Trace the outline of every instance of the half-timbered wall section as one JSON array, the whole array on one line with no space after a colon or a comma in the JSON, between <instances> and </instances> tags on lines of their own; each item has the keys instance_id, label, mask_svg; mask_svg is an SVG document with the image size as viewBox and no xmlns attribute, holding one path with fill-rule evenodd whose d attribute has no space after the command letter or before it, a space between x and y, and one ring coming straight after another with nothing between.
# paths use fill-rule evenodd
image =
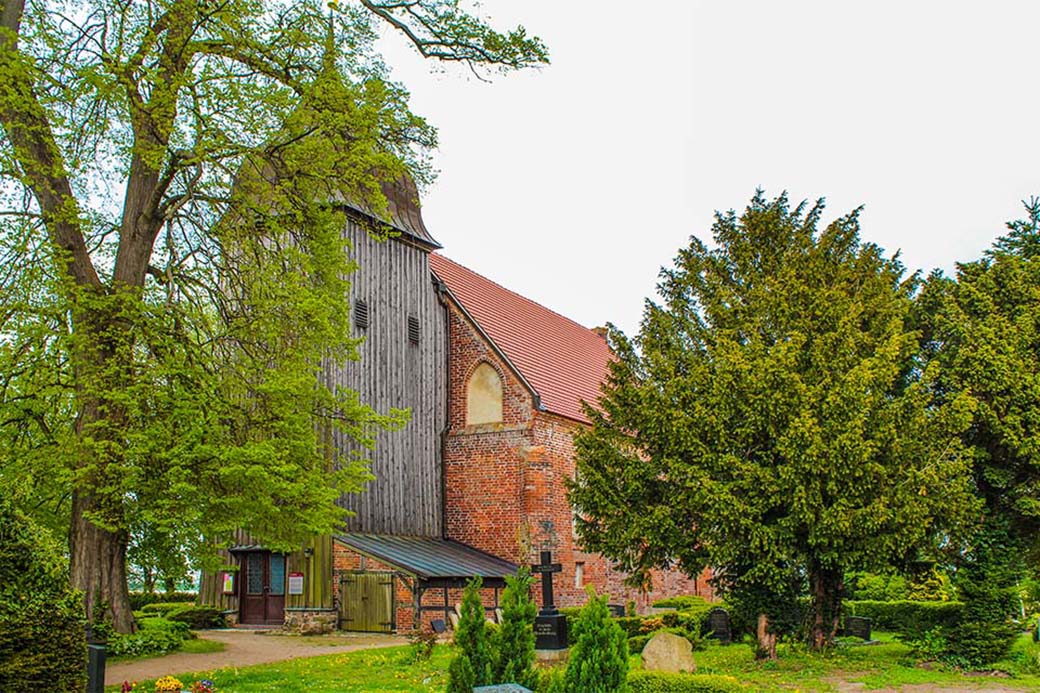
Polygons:
<instances>
[{"instance_id":1,"label":"half-timbered wall section","mask_svg":"<svg viewBox=\"0 0 1040 693\"><path fill-rule=\"evenodd\" d=\"M332 385L357 391L361 400L383 413L393 407L411 409L411 418L404 430L381 432L372 451L364 451L375 478L362 493L343 497L341 504L356 514L347 521L347 531L424 536L441 536L443 511L440 445L446 423L447 341L446 314L429 267L429 251L436 245L406 232L384 241L373 237L353 218L346 231L358 269L352 276L351 306L356 334L365 338L359 350L360 360L339 368L326 367L324 377ZM343 455L357 449L351 441L341 437L334 442ZM360 316L367 325L358 326Z\"/></svg>"}]
</instances>

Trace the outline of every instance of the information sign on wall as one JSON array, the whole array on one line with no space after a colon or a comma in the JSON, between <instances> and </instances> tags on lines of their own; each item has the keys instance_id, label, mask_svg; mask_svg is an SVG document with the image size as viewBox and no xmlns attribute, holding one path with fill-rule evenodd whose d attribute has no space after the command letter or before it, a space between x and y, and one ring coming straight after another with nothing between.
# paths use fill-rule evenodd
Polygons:
<instances>
[{"instance_id":1,"label":"information sign on wall","mask_svg":"<svg viewBox=\"0 0 1040 693\"><path fill-rule=\"evenodd\" d=\"M288 580L288 595L302 595L304 592L304 573L300 572L290 572Z\"/></svg>"}]
</instances>

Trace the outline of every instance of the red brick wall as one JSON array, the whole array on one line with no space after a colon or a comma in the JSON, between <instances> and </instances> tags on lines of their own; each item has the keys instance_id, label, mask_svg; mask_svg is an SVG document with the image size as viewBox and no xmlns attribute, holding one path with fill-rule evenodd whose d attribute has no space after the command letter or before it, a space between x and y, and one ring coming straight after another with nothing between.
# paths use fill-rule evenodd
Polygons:
<instances>
[{"instance_id":1,"label":"red brick wall","mask_svg":"<svg viewBox=\"0 0 1040 693\"><path fill-rule=\"evenodd\" d=\"M339 583L341 574L360 571L395 573L395 617L396 631L402 633L412 630L416 623L414 598L409 586L411 579L395 571L393 567L370 558L365 558L340 542L334 542L334 586L336 609L340 607ZM435 619L449 620L444 611L445 596L442 588L432 588L423 591L421 604L423 608L421 621L426 628ZM481 591L482 602L492 617L493 608L500 602L501 590L486 588ZM453 610L462 601L462 589L448 589L447 602L449 610Z\"/></svg>"},{"instance_id":2,"label":"red brick wall","mask_svg":"<svg viewBox=\"0 0 1040 693\"><path fill-rule=\"evenodd\" d=\"M449 537L515 562L536 562L543 541L553 540L553 560L562 564L562 571L553 578L557 606L573 606L585 603L587 584L608 595L612 604L634 600L641 611L662 597L680 594L699 594L712 599L706 573L694 581L674 571L654 571L652 592L646 595L623 584L624 574L612 569L611 562L601 555L582 551L575 536L572 513L566 498L565 480L574 474L574 433L582 424L547 412L535 411L531 394L459 310L452 307L449 317L450 342L449 381L449 429L445 452L447 527ZM503 423L466 427L466 385L473 370L485 360L497 369L503 381ZM580 587L575 584L576 563L584 564L584 579ZM521 545L530 547L526 556L519 556ZM537 600L541 602L541 587L536 584Z\"/></svg>"}]
</instances>

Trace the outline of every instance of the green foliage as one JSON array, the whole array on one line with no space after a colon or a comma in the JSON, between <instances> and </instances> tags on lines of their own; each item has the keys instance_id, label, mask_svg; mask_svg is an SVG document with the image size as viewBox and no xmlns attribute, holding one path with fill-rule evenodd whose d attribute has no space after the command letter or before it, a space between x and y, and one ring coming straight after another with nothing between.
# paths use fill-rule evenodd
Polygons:
<instances>
[{"instance_id":1,"label":"green foliage","mask_svg":"<svg viewBox=\"0 0 1040 693\"><path fill-rule=\"evenodd\" d=\"M1018 613L1018 579L1022 572L1019 553L1016 548L1003 543L1007 536L1006 528L989 526L978 533L963 567L958 572L955 582L964 605L961 622L947 633L951 654L973 666L987 665L1003 658L1008 652L1019 630L1014 621Z\"/></svg>"},{"instance_id":2,"label":"green foliage","mask_svg":"<svg viewBox=\"0 0 1040 693\"><path fill-rule=\"evenodd\" d=\"M844 603L846 615L866 617L872 619L872 628L876 630L889 631L911 636L936 628L945 630L954 628L963 618L965 603L955 601L933 602L904 600L900 601L859 601L849 600Z\"/></svg>"},{"instance_id":3,"label":"green foliage","mask_svg":"<svg viewBox=\"0 0 1040 693\"><path fill-rule=\"evenodd\" d=\"M565 676L565 690L586 693L607 693L622 692L626 690L625 678L628 671L628 661L627 636L616 620L611 618L606 596L597 596L590 586L588 602L582 609L570 635L571 649Z\"/></svg>"},{"instance_id":4,"label":"green foliage","mask_svg":"<svg viewBox=\"0 0 1040 693\"><path fill-rule=\"evenodd\" d=\"M149 618L140 622L140 630L131 634L114 634L107 640L107 652L111 657L128 658L163 655L180 649L185 640L196 637L190 632L188 624L159 618Z\"/></svg>"},{"instance_id":5,"label":"green foliage","mask_svg":"<svg viewBox=\"0 0 1040 693\"><path fill-rule=\"evenodd\" d=\"M798 579L810 583L822 646L829 618L840 609L840 578L847 571L897 562L969 520L976 508L958 436L968 423L970 408L960 400L937 403L930 372L918 368L919 336L908 322L917 280L906 276L899 260L860 240L858 210L818 229L824 205L790 207L785 194L769 202L759 191L742 214L716 214L712 249L695 238L660 275L660 303L649 302L634 340L613 329L609 337L615 355L599 409L586 410L594 425L576 440L577 475L569 489L584 546L610 556L639 580L651 569L676 562L691 575L710 564L719 570L720 589L783 596Z\"/></svg>"},{"instance_id":6,"label":"green foliage","mask_svg":"<svg viewBox=\"0 0 1040 693\"><path fill-rule=\"evenodd\" d=\"M380 431L404 425L406 411L375 412L351 391L316 382L315 374L359 357L347 309L353 260L343 235L345 203L383 219L388 210L384 187L431 179L427 156L437 136L407 105L408 97L374 48L379 29L389 24L426 56L482 69L513 69L547 62L547 49L521 27L501 33L451 0L331 2L325 0L132 3L92 0L68 12L64 1L5 4L0 53L0 265L8 269L0 279L0 483L50 526L62 531L89 523L98 526L97 545L71 552L75 575L122 575L121 566L102 571L94 562L129 549L141 582L179 577L188 557L212 560L239 527L270 548L287 550L341 525L346 512L333 501L361 490L369 479L364 456ZM86 595L87 614L103 604L121 629L130 628L124 585L106 584ZM348 442L330 465L332 433ZM374 222L370 232L384 238L387 230Z\"/></svg>"},{"instance_id":7,"label":"green foliage","mask_svg":"<svg viewBox=\"0 0 1040 693\"><path fill-rule=\"evenodd\" d=\"M140 611L146 614L164 616L174 611L178 611L194 604L191 602L183 601L185 602L153 602L142 607Z\"/></svg>"},{"instance_id":8,"label":"green foliage","mask_svg":"<svg viewBox=\"0 0 1040 693\"><path fill-rule=\"evenodd\" d=\"M186 603L195 603L198 597L197 593L183 592L166 593L160 592L130 592L130 606L133 611L141 611L151 604L158 603L171 604L176 603L182 606Z\"/></svg>"},{"instance_id":9,"label":"green foliage","mask_svg":"<svg viewBox=\"0 0 1040 693\"><path fill-rule=\"evenodd\" d=\"M1007 521L1008 541L1021 541L1024 548L1037 549L1040 532L1040 332L1040 297L1035 289L1040 283L1040 200L1034 198L1025 204L1029 219L1009 223L1010 233L998 240L982 260L958 265L955 279L933 273L922 293L917 319L921 323L930 363L939 369L939 392L947 398L965 398L973 404L974 421L963 437L973 454L974 482L990 516L999 515Z\"/></svg>"},{"instance_id":10,"label":"green foliage","mask_svg":"<svg viewBox=\"0 0 1040 693\"><path fill-rule=\"evenodd\" d=\"M652 606L658 608L669 608L686 609L699 607L708 603L704 598L694 595L683 595L664 598L652 603Z\"/></svg>"},{"instance_id":11,"label":"green foliage","mask_svg":"<svg viewBox=\"0 0 1040 693\"><path fill-rule=\"evenodd\" d=\"M565 681L566 670L563 668L541 668L536 670L538 680L533 690L537 693L565 693L567 689Z\"/></svg>"},{"instance_id":12,"label":"green foliage","mask_svg":"<svg viewBox=\"0 0 1040 693\"><path fill-rule=\"evenodd\" d=\"M881 574L865 572L854 572L846 577L846 586L851 599L871 601L899 601L908 599L908 588L906 579L902 575L890 574Z\"/></svg>"},{"instance_id":13,"label":"green foliage","mask_svg":"<svg viewBox=\"0 0 1040 693\"><path fill-rule=\"evenodd\" d=\"M86 684L84 663L86 655L85 624L81 597L69 589L67 570L61 552L48 532L34 523L12 507L5 495L0 494L0 690L43 690L66 691L82 690Z\"/></svg>"},{"instance_id":14,"label":"green foliage","mask_svg":"<svg viewBox=\"0 0 1040 693\"><path fill-rule=\"evenodd\" d=\"M186 623L191 629L200 629L223 628L227 625L225 616L222 610L216 608L204 606L180 606L182 607L167 613L166 618L171 621Z\"/></svg>"},{"instance_id":15,"label":"green foliage","mask_svg":"<svg viewBox=\"0 0 1040 693\"><path fill-rule=\"evenodd\" d=\"M474 669L469 656L463 653L458 653L453 659L449 667L449 682L447 688L447 693L472 693L473 688L477 685Z\"/></svg>"},{"instance_id":16,"label":"green foliage","mask_svg":"<svg viewBox=\"0 0 1040 693\"><path fill-rule=\"evenodd\" d=\"M501 602L502 620L499 629L493 639L493 683L515 683L531 688L534 684L535 637L533 627L537 612L537 607L530 595L533 579L527 566L520 568L517 574L506 578L506 588L503 593Z\"/></svg>"},{"instance_id":17,"label":"green foliage","mask_svg":"<svg viewBox=\"0 0 1040 693\"><path fill-rule=\"evenodd\" d=\"M746 690L734 677L730 676L710 674L688 674L665 672L636 670L629 673L627 678L628 690L632 693L730 693L736 691Z\"/></svg>"},{"instance_id":18,"label":"green foliage","mask_svg":"<svg viewBox=\"0 0 1040 693\"><path fill-rule=\"evenodd\" d=\"M493 677L493 663L492 652L486 627L486 618L480 595L482 579L478 576L470 580L463 594L460 617L454 637L454 643L457 651L456 660L466 660L462 662L453 662L450 672L450 687L488 685Z\"/></svg>"}]
</instances>

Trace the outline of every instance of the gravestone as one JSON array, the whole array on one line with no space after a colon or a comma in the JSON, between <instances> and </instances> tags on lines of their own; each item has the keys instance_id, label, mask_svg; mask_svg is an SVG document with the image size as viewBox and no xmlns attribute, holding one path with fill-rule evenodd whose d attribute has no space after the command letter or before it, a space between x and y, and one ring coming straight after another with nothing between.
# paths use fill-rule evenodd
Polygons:
<instances>
[{"instance_id":1,"label":"gravestone","mask_svg":"<svg viewBox=\"0 0 1040 693\"><path fill-rule=\"evenodd\" d=\"M871 640L871 632L872 622L871 618L852 616L846 616L843 635L857 637L867 641Z\"/></svg>"},{"instance_id":2,"label":"gravestone","mask_svg":"<svg viewBox=\"0 0 1040 693\"><path fill-rule=\"evenodd\" d=\"M707 620L707 628L711 633L710 637L717 639L723 644L730 644L732 641L731 620L728 611L720 607L716 607L709 612Z\"/></svg>"},{"instance_id":3,"label":"gravestone","mask_svg":"<svg viewBox=\"0 0 1040 693\"><path fill-rule=\"evenodd\" d=\"M617 618L625 617L626 613L625 606L620 604L607 604L611 616Z\"/></svg>"},{"instance_id":4,"label":"gravestone","mask_svg":"<svg viewBox=\"0 0 1040 693\"><path fill-rule=\"evenodd\" d=\"M499 684L475 687L472 689L474 693L534 693L529 689L516 683L508 683L504 684Z\"/></svg>"},{"instance_id":5,"label":"gravestone","mask_svg":"<svg viewBox=\"0 0 1040 693\"><path fill-rule=\"evenodd\" d=\"M696 668L693 656L692 645L686 638L670 633L659 631L650 638L641 653L643 668L650 671L660 671L677 673L684 672L694 672Z\"/></svg>"},{"instance_id":6,"label":"gravestone","mask_svg":"<svg viewBox=\"0 0 1040 693\"><path fill-rule=\"evenodd\" d=\"M566 618L558 611L554 604L553 587L553 574L562 570L562 565L558 563L551 563L551 551L541 551L540 556L541 560L539 564L532 566L532 572L542 576L542 600L543 606L536 617L534 625L534 630L536 638L535 646L536 650L565 650L568 646Z\"/></svg>"}]
</instances>

